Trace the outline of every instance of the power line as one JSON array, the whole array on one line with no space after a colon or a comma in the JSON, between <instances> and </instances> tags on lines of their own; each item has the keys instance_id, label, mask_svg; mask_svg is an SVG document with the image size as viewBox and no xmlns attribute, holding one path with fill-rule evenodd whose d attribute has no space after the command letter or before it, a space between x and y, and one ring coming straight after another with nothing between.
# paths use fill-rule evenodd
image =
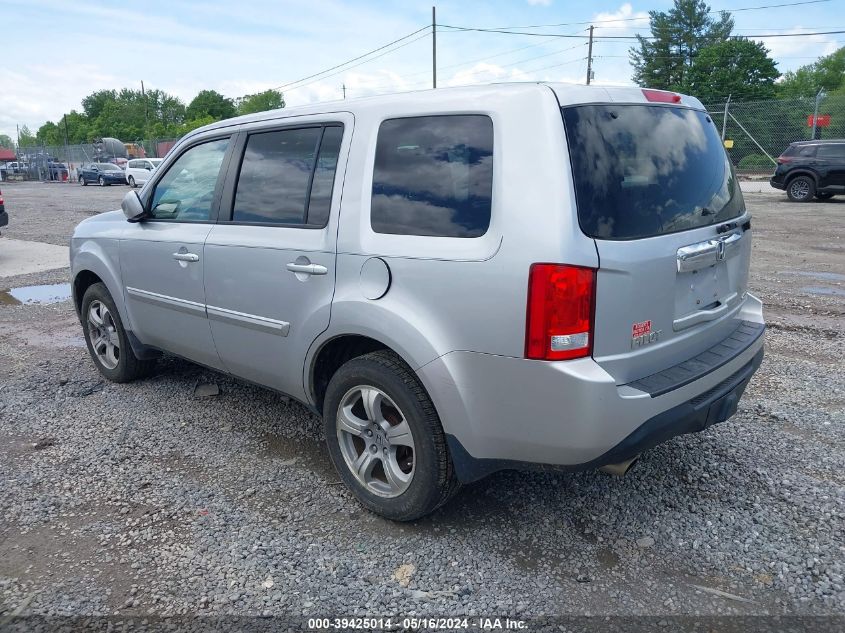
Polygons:
<instances>
[{"instance_id":1,"label":"power line","mask_svg":"<svg viewBox=\"0 0 845 633\"><path fill-rule=\"evenodd\" d=\"M430 24L426 26L386 44L379 47L368 52L324 70L282 85L274 89L281 90L310 79L314 78L347 65L353 62L357 61L407 39L415 35L431 28Z\"/></svg>"},{"instance_id":2,"label":"power line","mask_svg":"<svg viewBox=\"0 0 845 633\"><path fill-rule=\"evenodd\" d=\"M287 89L289 91L305 87L337 75L342 74L352 69L373 61L398 50L413 43L430 36L430 33L424 33L413 39L373 57L364 60L350 66L345 67L335 72L328 74L318 73L310 77L317 77L305 83L303 83ZM334 68L339 68L346 64L340 64Z\"/></svg>"},{"instance_id":3,"label":"power line","mask_svg":"<svg viewBox=\"0 0 845 633\"><path fill-rule=\"evenodd\" d=\"M543 37L571 38L578 39L589 39L589 35L558 34L546 33L534 33L494 29L459 27L447 25L438 25L444 28L450 28L458 31L471 32L485 32L502 34ZM729 36L728 39L743 38L765 38L788 37L796 37L837 34L845 33L845 30L834 30L830 31L823 31L796 33L750 34L736 35ZM618 36L610 35L596 37L595 40L636 40L640 37L644 39L656 39L650 36L640 36L635 35L627 36Z\"/></svg>"},{"instance_id":4,"label":"power line","mask_svg":"<svg viewBox=\"0 0 845 633\"><path fill-rule=\"evenodd\" d=\"M620 18L564 23L515 26L496 27L496 28L505 30L556 27L564 26L597 25L605 23L640 21L650 20L650 16L638 16L640 17ZM725 12L730 13L776 8L788 7L812 4L826 3L832 0L805 0L807 1L750 7L745 7L734 9L711 10L707 13L714 14Z\"/></svg>"}]
</instances>

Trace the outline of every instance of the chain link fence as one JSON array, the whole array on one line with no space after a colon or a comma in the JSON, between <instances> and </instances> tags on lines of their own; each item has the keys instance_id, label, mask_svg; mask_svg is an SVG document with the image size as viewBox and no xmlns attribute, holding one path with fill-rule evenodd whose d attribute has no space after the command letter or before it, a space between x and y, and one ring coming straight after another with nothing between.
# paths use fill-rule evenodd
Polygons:
<instances>
[{"instance_id":1,"label":"chain link fence","mask_svg":"<svg viewBox=\"0 0 845 633\"><path fill-rule=\"evenodd\" d=\"M78 176L77 171L82 165L93 162L113 162L122 166L126 161L136 158L162 158L179 139L168 138L164 139L153 139L123 144L122 151L107 148L104 144L42 145L20 147L16 152L17 160L0 164L0 175L5 180L75 181Z\"/></svg>"},{"instance_id":2,"label":"chain link fence","mask_svg":"<svg viewBox=\"0 0 845 633\"><path fill-rule=\"evenodd\" d=\"M817 139L845 139L845 95L823 97L819 100L815 131L812 126L816 107L816 100L812 98L802 98L710 104L706 106L718 127L724 130L725 141L733 141L733 146L728 149L728 153L737 171L743 174L771 174L775 167L775 159L794 141Z\"/></svg>"}]
</instances>

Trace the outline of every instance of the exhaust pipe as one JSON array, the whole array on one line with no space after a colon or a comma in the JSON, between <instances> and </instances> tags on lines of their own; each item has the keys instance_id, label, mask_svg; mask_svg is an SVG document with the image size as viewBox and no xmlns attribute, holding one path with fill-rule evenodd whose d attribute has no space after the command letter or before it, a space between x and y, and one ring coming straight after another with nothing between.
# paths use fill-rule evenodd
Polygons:
<instances>
[{"instance_id":1,"label":"exhaust pipe","mask_svg":"<svg viewBox=\"0 0 845 633\"><path fill-rule=\"evenodd\" d=\"M612 475L621 477L625 475L634 465L639 460L639 455L637 455L625 461L613 464L608 464L599 468L599 471Z\"/></svg>"}]
</instances>

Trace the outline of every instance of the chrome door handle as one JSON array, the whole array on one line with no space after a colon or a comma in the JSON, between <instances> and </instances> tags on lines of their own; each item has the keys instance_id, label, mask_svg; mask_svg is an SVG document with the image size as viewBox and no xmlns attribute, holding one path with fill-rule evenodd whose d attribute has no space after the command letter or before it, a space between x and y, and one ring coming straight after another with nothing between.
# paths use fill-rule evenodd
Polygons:
<instances>
[{"instance_id":1,"label":"chrome door handle","mask_svg":"<svg viewBox=\"0 0 845 633\"><path fill-rule=\"evenodd\" d=\"M328 273L328 269L324 266L317 264L299 264L292 262L286 265L287 270L294 273L299 273L311 275L325 275Z\"/></svg>"},{"instance_id":2,"label":"chrome door handle","mask_svg":"<svg viewBox=\"0 0 845 633\"><path fill-rule=\"evenodd\" d=\"M173 254L173 259L178 261L193 262L199 262L199 255L192 253L180 253L178 252Z\"/></svg>"}]
</instances>

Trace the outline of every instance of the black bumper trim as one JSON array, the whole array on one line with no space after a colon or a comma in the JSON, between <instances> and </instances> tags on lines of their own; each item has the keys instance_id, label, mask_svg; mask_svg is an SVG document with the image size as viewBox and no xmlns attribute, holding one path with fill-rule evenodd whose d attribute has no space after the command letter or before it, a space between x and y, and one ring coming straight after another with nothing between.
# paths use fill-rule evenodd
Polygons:
<instances>
[{"instance_id":1,"label":"black bumper trim","mask_svg":"<svg viewBox=\"0 0 845 633\"><path fill-rule=\"evenodd\" d=\"M678 435L700 432L712 425L725 421L735 414L740 399L751 378L762 362L764 353L762 347L751 360L733 374L710 389L681 404L650 418L618 444L600 456L588 462L572 465L560 465L542 464L512 460L476 458L470 455L455 436L447 434L447 441L454 466L459 480L464 483L471 483L499 470L522 470L564 472L591 470L605 465L623 462Z\"/></svg>"},{"instance_id":2,"label":"black bumper trim","mask_svg":"<svg viewBox=\"0 0 845 633\"><path fill-rule=\"evenodd\" d=\"M648 393L653 397L657 397L684 386L703 377L727 363L746 350L763 334L766 326L762 323L743 321L731 335L695 357L656 373L623 385Z\"/></svg>"}]
</instances>

